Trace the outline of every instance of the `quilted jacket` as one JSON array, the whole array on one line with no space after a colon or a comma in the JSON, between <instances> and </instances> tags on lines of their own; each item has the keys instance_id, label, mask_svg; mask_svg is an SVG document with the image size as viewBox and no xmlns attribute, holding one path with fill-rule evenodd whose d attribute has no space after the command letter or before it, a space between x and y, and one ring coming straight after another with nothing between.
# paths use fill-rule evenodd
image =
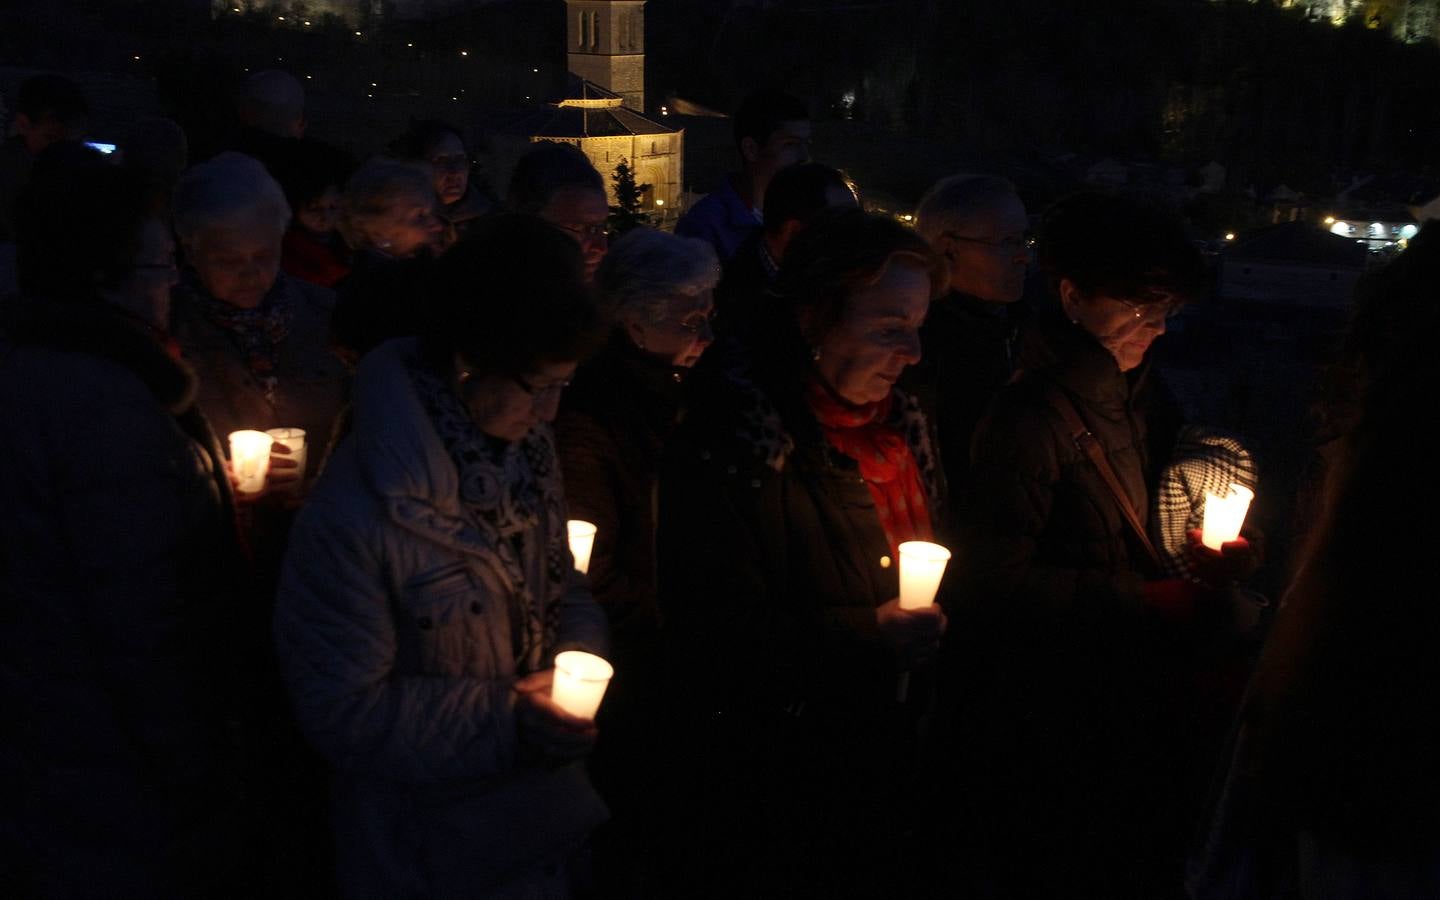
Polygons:
<instances>
[{"instance_id":1,"label":"quilted jacket","mask_svg":"<svg viewBox=\"0 0 1440 900\"><path fill-rule=\"evenodd\" d=\"M573 646L605 654L604 615L577 574L561 596L539 598L560 608L557 642L518 660L512 648L512 621L520 587L509 581L484 533L470 523L459 498L459 476L412 386L406 360L417 351L416 340L403 339L384 344L362 363L356 378L354 430L340 445L295 526L277 601L275 635L282 668L303 731L334 768L333 805L342 892L349 897L470 896L509 882L566 856L606 814L579 764L556 767L527 761L517 736L513 684L518 676L549 667L555 651ZM552 442L546 425L536 439Z\"/></svg>"}]
</instances>

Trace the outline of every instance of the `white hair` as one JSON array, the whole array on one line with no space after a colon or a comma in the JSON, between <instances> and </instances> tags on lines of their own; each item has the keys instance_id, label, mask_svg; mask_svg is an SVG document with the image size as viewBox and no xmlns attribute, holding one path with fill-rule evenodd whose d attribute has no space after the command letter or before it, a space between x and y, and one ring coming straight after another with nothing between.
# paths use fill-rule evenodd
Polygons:
<instances>
[{"instance_id":1,"label":"white hair","mask_svg":"<svg viewBox=\"0 0 1440 900\"><path fill-rule=\"evenodd\" d=\"M1004 201L1018 196L1014 184L999 176L972 174L958 174L943 179L932 186L919 203L916 216L916 230L933 246L944 233L964 230L978 216L995 211Z\"/></svg>"},{"instance_id":2,"label":"white hair","mask_svg":"<svg viewBox=\"0 0 1440 900\"><path fill-rule=\"evenodd\" d=\"M281 187L257 159L235 152L227 152L191 168L182 176L175 189L172 202L176 234L183 243L191 243L198 234L207 227L255 218L273 223L277 236L283 234L291 219L291 210Z\"/></svg>"},{"instance_id":3,"label":"white hair","mask_svg":"<svg viewBox=\"0 0 1440 900\"><path fill-rule=\"evenodd\" d=\"M713 248L705 241L682 237L649 228L638 228L622 236L608 251L597 275L598 284L607 301L612 304L616 314L640 313L652 324L665 320L669 313L669 302L678 295L695 296L716 286L721 276L719 261Z\"/></svg>"}]
</instances>

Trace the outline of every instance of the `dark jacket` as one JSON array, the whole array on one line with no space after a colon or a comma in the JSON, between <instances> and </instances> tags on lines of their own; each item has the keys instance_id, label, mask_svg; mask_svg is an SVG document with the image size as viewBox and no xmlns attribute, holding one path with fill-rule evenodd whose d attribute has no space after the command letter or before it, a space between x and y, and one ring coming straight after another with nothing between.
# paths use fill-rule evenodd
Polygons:
<instances>
[{"instance_id":1,"label":"dark jacket","mask_svg":"<svg viewBox=\"0 0 1440 900\"><path fill-rule=\"evenodd\" d=\"M397 259L369 251L356 252L349 274L336 285L336 302L332 318L331 341L343 358L353 366L366 353L387 340L418 335L421 327L423 311L423 292L433 259L428 253L409 259Z\"/></svg>"},{"instance_id":2,"label":"dark jacket","mask_svg":"<svg viewBox=\"0 0 1440 900\"><path fill-rule=\"evenodd\" d=\"M1159 846L1171 847L1181 803L1175 777L1185 766L1172 714L1183 704L1184 653L1179 637L1146 611L1141 585L1155 573L1094 466L1077 447L1054 404L1055 394L1066 396L1104 447L1112 467L1141 516L1171 431L1148 366L1123 374L1108 351L1056 310L1043 315L1026 336L1018 379L999 393L973 439L970 491L961 505L964 538L953 564L964 581L954 602L947 665L950 708L958 710L957 769L976 779L968 793L991 833L1008 835L1009 849L1033 843L1021 866L1046 886L1034 888L1042 895L1070 879L1076 892L1124 894L1132 876L1145 886Z\"/></svg>"},{"instance_id":3,"label":"dark jacket","mask_svg":"<svg viewBox=\"0 0 1440 900\"><path fill-rule=\"evenodd\" d=\"M28 896L88 895L97 889L124 896L197 896L227 874L239 849L239 812L227 648L234 635L230 592L239 580L232 504L217 442L195 407L195 378L132 320L107 307L49 303L28 304L0 342L0 596L0 703L7 721L0 743L0 809L6 862Z\"/></svg>"},{"instance_id":4,"label":"dark jacket","mask_svg":"<svg viewBox=\"0 0 1440 900\"><path fill-rule=\"evenodd\" d=\"M758 321L762 323L766 319L764 306L775 301L767 294L778 272L778 263L771 255L765 240L765 232L761 229L754 232L740 245L734 256L724 264L722 278L715 290L715 307L717 315L717 328L726 334L743 335Z\"/></svg>"},{"instance_id":5,"label":"dark jacket","mask_svg":"<svg viewBox=\"0 0 1440 900\"><path fill-rule=\"evenodd\" d=\"M730 873L735 878L774 876L769 889L782 894L793 878L815 884L884 876L883 848L904 807L903 777L912 770L914 721L896 699L897 662L876 628L875 608L898 594L896 571L874 502L853 461L831 448L802 399L799 368L784 370L785 348L755 348L753 365L736 343L720 342L707 351L687 390L687 415L671 440L662 467L659 545L661 601L671 668L667 679L678 691L672 723L690 736L685 759L704 773L699 789L719 828L737 829L715 853L743 853L751 870ZM932 511L940 508L928 430L917 403L902 395L894 414L932 491Z\"/></svg>"},{"instance_id":6,"label":"dark jacket","mask_svg":"<svg viewBox=\"0 0 1440 900\"><path fill-rule=\"evenodd\" d=\"M934 423L949 491L959 497L967 484L971 441L977 425L994 397L1015 373L1022 312L1017 304L993 304L965 294L951 293L933 302L921 334L923 358L907 375L906 386L918 396Z\"/></svg>"},{"instance_id":7,"label":"dark jacket","mask_svg":"<svg viewBox=\"0 0 1440 900\"><path fill-rule=\"evenodd\" d=\"M659 635L655 604L655 491L661 453L679 413L685 371L656 360L633 347L628 340L617 334L604 351L580 371L566 395L555 426L571 516L597 524L598 529L588 574L592 590L608 616L617 652L654 650Z\"/></svg>"}]
</instances>

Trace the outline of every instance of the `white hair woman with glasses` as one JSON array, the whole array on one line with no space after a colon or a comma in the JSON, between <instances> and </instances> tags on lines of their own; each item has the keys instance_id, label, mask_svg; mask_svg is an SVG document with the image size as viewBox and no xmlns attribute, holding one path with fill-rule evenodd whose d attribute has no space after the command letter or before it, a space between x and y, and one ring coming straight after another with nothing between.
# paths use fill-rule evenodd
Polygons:
<instances>
[{"instance_id":1,"label":"white hair woman with glasses","mask_svg":"<svg viewBox=\"0 0 1440 900\"><path fill-rule=\"evenodd\" d=\"M173 197L174 221L186 265L173 299L174 333L184 355L200 377L200 406L220 436L241 429L304 428L308 441L322 450L344 402L345 371L329 348L329 330L335 295L327 289L294 278L281 271L282 242L292 214L282 189L257 160L237 153L226 153L190 169L178 183ZM288 468L281 463L275 470L278 477Z\"/></svg>"},{"instance_id":2,"label":"white hair woman with glasses","mask_svg":"<svg viewBox=\"0 0 1440 900\"><path fill-rule=\"evenodd\" d=\"M661 453L680 412L684 377L712 342L713 291L721 275L718 260L709 244L650 229L636 229L617 241L598 270L598 285L616 320L608 346L579 372L557 419L557 435L571 513L598 526L589 571L591 586L606 612L612 630L617 673L611 687L603 720L608 735L592 769L617 818L605 831L623 842L629 865L638 857L639 830L650 818L639 803L647 794L641 787L649 764L645 753L657 744L649 733L658 687L658 620L655 607L655 488ZM597 863L605 864L611 844L598 844Z\"/></svg>"},{"instance_id":3,"label":"white hair woman with glasses","mask_svg":"<svg viewBox=\"0 0 1440 900\"><path fill-rule=\"evenodd\" d=\"M566 236L530 216L502 216L481 224L437 262L424 334L383 343L363 360L355 378L353 428L337 449L294 529L278 601L274 632L283 672L304 733L332 766L332 810L343 897L567 896L568 865L606 811L585 775L583 761L597 735L594 723L565 713L549 699L555 654L571 648L606 654L605 618L573 565L567 537L567 512L550 423L576 366L603 337L600 314L584 281L580 252Z\"/></svg>"}]
</instances>

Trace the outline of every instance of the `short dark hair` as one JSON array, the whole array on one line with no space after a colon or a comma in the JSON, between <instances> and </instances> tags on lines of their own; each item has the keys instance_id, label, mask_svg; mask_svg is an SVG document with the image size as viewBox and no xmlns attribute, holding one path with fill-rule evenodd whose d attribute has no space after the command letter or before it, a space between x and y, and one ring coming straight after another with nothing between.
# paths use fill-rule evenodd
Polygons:
<instances>
[{"instance_id":1,"label":"short dark hair","mask_svg":"<svg viewBox=\"0 0 1440 900\"><path fill-rule=\"evenodd\" d=\"M48 73L34 76L21 83L17 92L16 112L24 114L33 122L52 117L66 124L74 123L88 118L90 112L88 102L79 88L72 80L61 75Z\"/></svg>"},{"instance_id":2,"label":"short dark hair","mask_svg":"<svg viewBox=\"0 0 1440 900\"><path fill-rule=\"evenodd\" d=\"M766 231L777 233L786 221L806 221L828 208L827 195L834 188L854 192L843 174L838 170L820 163L808 162L788 166L777 173L769 183L764 196L763 218Z\"/></svg>"},{"instance_id":3,"label":"short dark hair","mask_svg":"<svg viewBox=\"0 0 1440 900\"><path fill-rule=\"evenodd\" d=\"M410 161L425 161L433 147L446 137L453 135L469 152L464 136L458 128L442 120L436 119L411 119L408 129L390 144L390 154L399 159Z\"/></svg>"},{"instance_id":4,"label":"short dark hair","mask_svg":"<svg viewBox=\"0 0 1440 900\"><path fill-rule=\"evenodd\" d=\"M331 187L342 190L355 170L354 160L344 151L333 145L310 138L304 138L287 145L278 152L270 167L274 176L281 186L292 211L297 212L305 206L321 197Z\"/></svg>"},{"instance_id":5,"label":"short dark hair","mask_svg":"<svg viewBox=\"0 0 1440 900\"><path fill-rule=\"evenodd\" d=\"M603 178L583 152L575 145L549 141L536 142L521 156L510 179L506 198L507 204L513 212L538 215L558 191L568 188L596 191L603 195L607 193Z\"/></svg>"},{"instance_id":6,"label":"short dark hair","mask_svg":"<svg viewBox=\"0 0 1440 900\"><path fill-rule=\"evenodd\" d=\"M437 261L429 286L424 337L426 355L436 365L447 369L455 352L464 356L480 374L517 375L541 361L581 361L601 344L607 331L594 290L586 281L581 250L573 240L544 221L528 215L508 213L481 221Z\"/></svg>"},{"instance_id":7,"label":"short dark hair","mask_svg":"<svg viewBox=\"0 0 1440 900\"><path fill-rule=\"evenodd\" d=\"M787 121L809 120L810 114L807 105L801 100L787 93L772 89L765 89L748 94L740 104L734 116L734 141L738 148L747 136L762 144Z\"/></svg>"},{"instance_id":8,"label":"short dark hair","mask_svg":"<svg viewBox=\"0 0 1440 900\"><path fill-rule=\"evenodd\" d=\"M105 156L77 142L58 142L40 153L16 204L16 262L19 288L28 296L63 302L98 302L101 289L118 287L130 276L140 248L143 227L155 215L144 180L135 172L111 163Z\"/></svg>"},{"instance_id":9,"label":"short dark hair","mask_svg":"<svg viewBox=\"0 0 1440 900\"><path fill-rule=\"evenodd\" d=\"M1185 230L1178 215L1148 201L1126 195L1098 192L1085 192L1062 199L1047 211L1041 221L1038 243L1038 262L1055 290L1063 279L1070 279L1085 296L1101 294L1141 303L1164 300L1177 295L1184 300L1198 298L1205 286L1204 260Z\"/></svg>"},{"instance_id":10,"label":"short dark hair","mask_svg":"<svg viewBox=\"0 0 1440 900\"><path fill-rule=\"evenodd\" d=\"M795 317L802 311L810 310L814 339L840 322L851 294L858 289L877 282L896 258L907 258L926 270L930 280L932 299L947 288L948 270L943 260L917 233L889 217L854 209L830 209L816 216L787 249L774 288Z\"/></svg>"}]
</instances>

